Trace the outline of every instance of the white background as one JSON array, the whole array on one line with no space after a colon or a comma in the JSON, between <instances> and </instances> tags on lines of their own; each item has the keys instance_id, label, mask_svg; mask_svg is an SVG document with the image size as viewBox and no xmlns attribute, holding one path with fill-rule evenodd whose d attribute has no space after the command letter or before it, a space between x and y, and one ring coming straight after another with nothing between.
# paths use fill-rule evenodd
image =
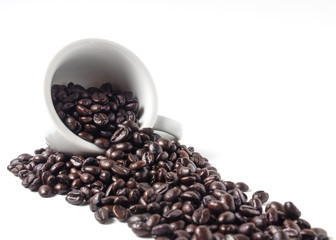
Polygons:
<instances>
[{"instance_id":1,"label":"white background","mask_svg":"<svg viewBox=\"0 0 336 240\"><path fill-rule=\"evenodd\" d=\"M159 96L159 113L178 120L184 124L184 136L180 143L192 146L206 157L220 172L223 179L248 183L253 192L261 189L270 193L270 200L293 201L302 212L302 217L310 222L312 226L325 228L331 237L335 237L335 174L333 162L336 158L336 70L336 1L208 1L53 1L28 1L0 0L0 29L1 133L0 187L1 191L0 239L69 239L73 237L80 239L100 238L109 239L138 239L125 224L99 225L88 207L77 207L67 204L61 195L47 200L22 187L20 181L5 169L11 159L24 152L32 153L36 149L45 146L43 133L45 125L43 107L42 84L47 65L56 52L70 42L89 37L110 39L127 47L142 59L155 81Z\"/></svg>"}]
</instances>

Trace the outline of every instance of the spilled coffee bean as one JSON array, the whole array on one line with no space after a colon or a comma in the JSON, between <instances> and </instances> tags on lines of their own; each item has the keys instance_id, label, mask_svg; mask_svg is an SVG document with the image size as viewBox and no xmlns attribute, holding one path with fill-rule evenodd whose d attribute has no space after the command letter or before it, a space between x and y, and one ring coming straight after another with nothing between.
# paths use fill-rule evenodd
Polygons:
<instances>
[{"instance_id":1,"label":"spilled coffee bean","mask_svg":"<svg viewBox=\"0 0 336 240\"><path fill-rule=\"evenodd\" d=\"M7 169L20 178L23 186L33 191L37 191L43 197L51 197L56 194L64 195L67 202L73 205L88 205L96 220L103 224L110 223L112 218L126 223L138 237L153 237L158 240L187 240L241 240L250 239L257 240L286 239L328 239L327 232L320 228L312 228L308 221L301 217L301 212L295 204L289 201L284 203L273 201L269 202L269 194L262 190L254 192L250 200L245 193L250 189L246 183L223 180L215 167L205 158L191 147L187 147L179 142L160 137L152 128L138 128L138 117L139 103L130 92L125 93L112 90L112 85L104 84L99 88L92 87L87 89L72 83L65 85L53 85L52 90L52 97L56 111L66 126L80 137L105 149L105 154L93 156L67 155L45 147L35 150L34 155L22 154L10 162Z\"/></svg>"}]
</instances>

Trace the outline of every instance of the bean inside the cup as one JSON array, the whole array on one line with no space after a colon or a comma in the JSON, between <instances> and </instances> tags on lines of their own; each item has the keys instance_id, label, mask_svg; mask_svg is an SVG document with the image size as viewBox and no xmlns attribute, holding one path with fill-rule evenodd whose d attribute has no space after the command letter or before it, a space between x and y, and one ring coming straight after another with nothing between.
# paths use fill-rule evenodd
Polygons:
<instances>
[{"instance_id":1,"label":"bean inside the cup","mask_svg":"<svg viewBox=\"0 0 336 240\"><path fill-rule=\"evenodd\" d=\"M98 88L85 89L71 83L67 85L54 85L52 89L53 100L58 114L67 127L81 137L105 149L104 155L85 156L79 155L69 155L46 148L36 149L33 155L23 153L9 163L8 170L20 178L24 187L39 193L44 199L58 194L65 195L65 200L72 205L88 205L95 219L102 224L109 224L113 218L126 223L138 237L152 237L158 240L247 240L328 239L327 233L323 228L314 227L302 217L302 213L292 201L282 203L273 200L269 202L269 194L261 190L252 192L246 182L235 182L222 178L216 168L203 156L192 147L188 147L177 141L172 141L156 134L152 128L138 128L138 102L130 93L114 92L109 84L105 84Z\"/></svg>"},{"instance_id":2,"label":"bean inside the cup","mask_svg":"<svg viewBox=\"0 0 336 240\"><path fill-rule=\"evenodd\" d=\"M51 92L52 99L56 112L67 128L80 137L85 140L93 143L99 147L106 149L113 143L119 142L127 138L131 128L137 127L139 104L138 100L134 97L132 92L125 92L115 91L109 83L102 84L99 88L95 87L91 87L86 89L80 85L72 83L65 85L52 85Z\"/></svg>"}]
</instances>

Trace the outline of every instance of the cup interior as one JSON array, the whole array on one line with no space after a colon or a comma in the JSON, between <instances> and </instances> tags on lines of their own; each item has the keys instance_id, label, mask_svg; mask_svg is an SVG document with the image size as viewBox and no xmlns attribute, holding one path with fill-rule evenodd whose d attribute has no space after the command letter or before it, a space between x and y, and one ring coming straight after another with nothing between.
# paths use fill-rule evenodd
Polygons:
<instances>
[{"instance_id":1,"label":"cup interior","mask_svg":"<svg viewBox=\"0 0 336 240\"><path fill-rule=\"evenodd\" d=\"M106 82L110 82L114 90L127 91L132 91L134 95L139 101L139 123L140 127L153 127L157 116L157 95L154 83L148 71L139 58L126 48L116 43L110 41L98 39L86 39L72 43L61 50L54 58L51 62L47 71L44 88L47 107L52 120L60 132L66 137L73 141L75 136L77 141L84 141L72 133L62 122L58 116L52 102L51 95L51 86L55 84L67 84L71 82L82 85L84 87L99 87Z\"/></svg>"}]
</instances>

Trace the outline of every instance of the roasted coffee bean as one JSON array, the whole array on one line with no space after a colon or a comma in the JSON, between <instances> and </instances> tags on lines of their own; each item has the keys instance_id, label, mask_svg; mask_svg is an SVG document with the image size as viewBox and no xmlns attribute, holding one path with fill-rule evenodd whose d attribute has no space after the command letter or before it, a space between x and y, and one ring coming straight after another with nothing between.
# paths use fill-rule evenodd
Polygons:
<instances>
[{"instance_id":1,"label":"roasted coffee bean","mask_svg":"<svg viewBox=\"0 0 336 240\"><path fill-rule=\"evenodd\" d=\"M35 178L35 175L31 173L27 175L22 181L22 185L27 188L28 188Z\"/></svg>"},{"instance_id":2,"label":"roasted coffee bean","mask_svg":"<svg viewBox=\"0 0 336 240\"><path fill-rule=\"evenodd\" d=\"M210 219L210 214L211 216L209 209L203 207L199 207L201 208L196 209L192 215L192 219L195 224L199 225L203 225L207 223Z\"/></svg>"},{"instance_id":3,"label":"roasted coffee bean","mask_svg":"<svg viewBox=\"0 0 336 240\"><path fill-rule=\"evenodd\" d=\"M93 174L94 175L99 175L101 171L101 169L97 166L83 166L83 168L82 168L84 172Z\"/></svg>"},{"instance_id":4,"label":"roasted coffee bean","mask_svg":"<svg viewBox=\"0 0 336 240\"><path fill-rule=\"evenodd\" d=\"M298 219L301 215L301 213L299 209L291 202L286 202L284 205L284 211L287 216L291 219Z\"/></svg>"},{"instance_id":5,"label":"roasted coffee bean","mask_svg":"<svg viewBox=\"0 0 336 240\"><path fill-rule=\"evenodd\" d=\"M136 170L141 168L145 166L146 166L147 163L144 161L136 161L138 162L131 163L129 166L130 169L132 170Z\"/></svg>"},{"instance_id":6,"label":"roasted coffee bean","mask_svg":"<svg viewBox=\"0 0 336 240\"><path fill-rule=\"evenodd\" d=\"M222 224L232 224L234 223L236 219L234 213L230 212L231 211L227 211L222 213L217 217L217 223Z\"/></svg>"},{"instance_id":7,"label":"roasted coffee bean","mask_svg":"<svg viewBox=\"0 0 336 240\"><path fill-rule=\"evenodd\" d=\"M122 207L124 206L118 205L114 205L112 209L114 216L121 222L125 222L127 219L127 212L126 208Z\"/></svg>"},{"instance_id":8,"label":"roasted coffee bean","mask_svg":"<svg viewBox=\"0 0 336 240\"><path fill-rule=\"evenodd\" d=\"M173 235L173 231L169 225L170 224L163 223L165 224L160 224L153 227L151 231L151 234L155 236L169 236Z\"/></svg>"},{"instance_id":9,"label":"roasted coffee bean","mask_svg":"<svg viewBox=\"0 0 336 240\"><path fill-rule=\"evenodd\" d=\"M225 211L229 210L229 208L222 202L218 200L213 200L209 202L207 207L208 207L211 212L212 213L217 215L218 214Z\"/></svg>"},{"instance_id":10,"label":"roasted coffee bean","mask_svg":"<svg viewBox=\"0 0 336 240\"><path fill-rule=\"evenodd\" d=\"M106 149L107 148L110 146L110 143L108 139L104 138L97 138L94 140L94 144L99 147L102 148Z\"/></svg>"},{"instance_id":11,"label":"roasted coffee bean","mask_svg":"<svg viewBox=\"0 0 336 240\"><path fill-rule=\"evenodd\" d=\"M196 235L196 240L212 240L213 238L212 233L206 226L202 225L197 227L196 227L194 231L195 237Z\"/></svg>"},{"instance_id":12,"label":"roasted coffee bean","mask_svg":"<svg viewBox=\"0 0 336 240\"><path fill-rule=\"evenodd\" d=\"M243 223L245 224L241 224L237 229L238 233L239 233L249 236L255 231L256 227L254 224L255 223Z\"/></svg>"},{"instance_id":13,"label":"roasted coffee bean","mask_svg":"<svg viewBox=\"0 0 336 240\"><path fill-rule=\"evenodd\" d=\"M44 198L50 197L55 195L52 187L48 185L43 185L39 187L38 192L39 193L41 197L46 197Z\"/></svg>"},{"instance_id":14,"label":"roasted coffee bean","mask_svg":"<svg viewBox=\"0 0 336 240\"><path fill-rule=\"evenodd\" d=\"M118 175L121 176L128 176L130 172L130 169L126 167L118 165L115 165L111 167L111 169L113 173Z\"/></svg>"},{"instance_id":15,"label":"roasted coffee bean","mask_svg":"<svg viewBox=\"0 0 336 240\"><path fill-rule=\"evenodd\" d=\"M103 104L107 103L109 99L108 98L105 94L98 91L96 91L92 94L91 98L94 102Z\"/></svg>"},{"instance_id":16,"label":"roasted coffee bean","mask_svg":"<svg viewBox=\"0 0 336 240\"><path fill-rule=\"evenodd\" d=\"M185 192L180 195L181 199L183 199L185 201L190 201L195 203L199 203L200 201L200 195L198 193L191 191L187 191Z\"/></svg>"},{"instance_id":17,"label":"roasted coffee bean","mask_svg":"<svg viewBox=\"0 0 336 240\"><path fill-rule=\"evenodd\" d=\"M69 192L69 188L68 185L67 185L63 183L60 183L56 184L53 188L56 194L63 195L63 194L67 194Z\"/></svg>"},{"instance_id":18,"label":"roasted coffee bean","mask_svg":"<svg viewBox=\"0 0 336 240\"><path fill-rule=\"evenodd\" d=\"M182 213L183 214L181 210L177 209L173 210L169 210L163 213L163 218L164 216L167 220L168 221L176 220L182 217Z\"/></svg>"},{"instance_id":19,"label":"roasted coffee bean","mask_svg":"<svg viewBox=\"0 0 336 240\"><path fill-rule=\"evenodd\" d=\"M80 176L80 180L85 183L90 183L94 181L95 179L94 175L93 175L90 173L84 173Z\"/></svg>"},{"instance_id":20,"label":"roasted coffee bean","mask_svg":"<svg viewBox=\"0 0 336 240\"><path fill-rule=\"evenodd\" d=\"M131 228L134 233L139 237L144 237L149 236L151 231L150 227L149 227L143 222L138 221L140 222L135 222L130 225Z\"/></svg>"},{"instance_id":21,"label":"roasted coffee bean","mask_svg":"<svg viewBox=\"0 0 336 240\"><path fill-rule=\"evenodd\" d=\"M241 191L246 192L249 190L249 186L245 183L243 182L237 182L236 185L236 187L240 189Z\"/></svg>"},{"instance_id":22,"label":"roasted coffee bean","mask_svg":"<svg viewBox=\"0 0 336 240\"><path fill-rule=\"evenodd\" d=\"M170 189L164 194L164 200L166 201L173 202L180 196L181 192L181 191L178 187L174 187Z\"/></svg>"},{"instance_id":23,"label":"roasted coffee bean","mask_svg":"<svg viewBox=\"0 0 336 240\"><path fill-rule=\"evenodd\" d=\"M110 140L112 143L116 143L126 140L129 135L129 128L122 125L117 126L119 127L112 136Z\"/></svg>"},{"instance_id":24,"label":"roasted coffee bean","mask_svg":"<svg viewBox=\"0 0 336 240\"><path fill-rule=\"evenodd\" d=\"M239 208L239 212L244 216L248 217L252 217L260 215L260 211L249 205L241 205Z\"/></svg>"},{"instance_id":25,"label":"roasted coffee bean","mask_svg":"<svg viewBox=\"0 0 336 240\"><path fill-rule=\"evenodd\" d=\"M109 219L109 211L105 208L99 208L94 214L95 217L98 222L102 224L106 223Z\"/></svg>"},{"instance_id":26,"label":"roasted coffee bean","mask_svg":"<svg viewBox=\"0 0 336 240\"><path fill-rule=\"evenodd\" d=\"M130 216L127 221L128 226L131 227L132 224L136 222L146 222L150 215L151 214L146 213L144 214L138 214Z\"/></svg>"},{"instance_id":27,"label":"roasted coffee bean","mask_svg":"<svg viewBox=\"0 0 336 240\"><path fill-rule=\"evenodd\" d=\"M270 202L270 203L266 205L265 209L266 213L270 208L274 208L276 210L284 213L285 212L284 207L284 205L276 201L274 201Z\"/></svg>"},{"instance_id":28,"label":"roasted coffee bean","mask_svg":"<svg viewBox=\"0 0 336 240\"><path fill-rule=\"evenodd\" d=\"M85 197L84 193L79 190L73 190L67 194L66 199L67 202L74 205L80 205L84 202L85 198Z\"/></svg>"},{"instance_id":29,"label":"roasted coffee bean","mask_svg":"<svg viewBox=\"0 0 336 240\"><path fill-rule=\"evenodd\" d=\"M34 179L30 184L28 188L32 191L37 191L42 184L41 181L41 179L37 177L37 178Z\"/></svg>"},{"instance_id":30,"label":"roasted coffee bean","mask_svg":"<svg viewBox=\"0 0 336 240\"><path fill-rule=\"evenodd\" d=\"M161 217L159 214L154 214L150 216L149 216L146 222L146 225L150 228L148 229L152 229L155 226L160 223Z\"/></svg>"},{"instance_id":31,"label":"roasted coffee bean","mask_svg":"<svg viewBox=\"0 0 336 240\"><path fill-rule=\"evenodd\" d=\"M94 136L88 132L80 132L79 131L78 136L87 141L92 142L94 141Z\"/></svg>"},{"instance_id":32,"label":"roasted coffee bean","mask_svg":"<svg viewBox=\"0 0 336 240\"><path fill-rule=\"evenodd\" d=\"M262 203L263 203L267 202L269 198L269 194L268 193L261 190L259 191L255 191L257 192L253 193L252 198L256 198L260 199Z\"/></svg>"}]
</instances>

